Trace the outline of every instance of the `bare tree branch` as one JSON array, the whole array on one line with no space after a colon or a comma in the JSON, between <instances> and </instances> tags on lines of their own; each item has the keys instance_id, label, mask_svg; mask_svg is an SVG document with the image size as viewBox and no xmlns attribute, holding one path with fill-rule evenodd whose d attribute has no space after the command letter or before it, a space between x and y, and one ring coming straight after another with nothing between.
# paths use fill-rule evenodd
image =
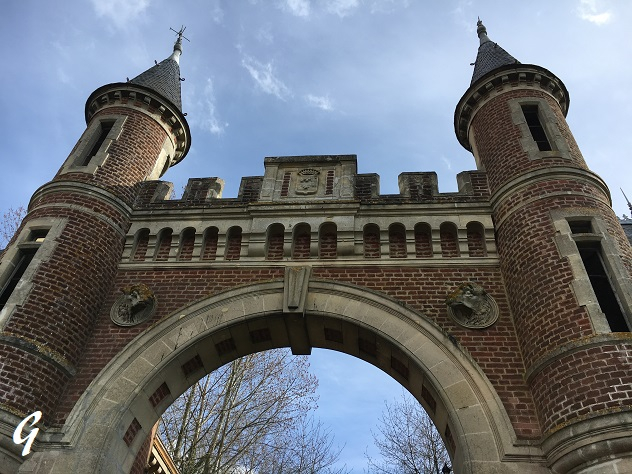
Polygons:
<instances>
[{"instance_id":1,"label":"bare tree branch","mask_svg":"<svg viewBox=\"0 0 632 474\"><path fill-rule=\"evenodd\" d=\"M292 356L288 350L274 350L247 356L227 364L201 380L172 404L163 415L159 433L178 468L182 474L303 474L336 474L346 472L345 468L336 470L332 467L338 460L341 449L334 448L332 435L308 415L316 406L317 379L309 372L307 358Z\"/></svg>"},{"instance_id":2,"label":"bare tree branch","mask_svg":"<svg viewBox=\"0 0 632 474\"><path fill-rule=\"evenodd\" d=\"M385 401L385 408L378 423L378 432L373 434L374 442L380 453L382 459L374 460L367 453L368 472L375 474L441 474L440 466L450 462L448 454L442 439L431 420L421 405L408 394L402 393L401 400L390 403Z\"/></svg>"},{"instance_id":3,"label":"bare tree branch","mask_svg":"<svg viewBox=\"0 0 632 474\"><path fill-rule=\"evenodd\" d=\"M4 213L0 222L0 251L6 247L18 229L26 213L24 206L20 206L17 208L10 208Z\"/></svg>"}]
</instances>

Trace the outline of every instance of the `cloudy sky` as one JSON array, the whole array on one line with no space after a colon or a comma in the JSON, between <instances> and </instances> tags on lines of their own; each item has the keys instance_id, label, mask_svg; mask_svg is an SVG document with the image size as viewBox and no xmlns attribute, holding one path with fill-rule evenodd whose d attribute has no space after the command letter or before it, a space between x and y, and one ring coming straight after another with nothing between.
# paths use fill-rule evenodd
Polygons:
<instances>
[{"instance_id":1,"label":"cloudy sky","mask_svg":"<svg viewBox=\"0 0 632 474\"><path fill-rule=\"evenodd\" d=\"M632 197L629 160L632 141L629 121L632 116L631 63L632 2L611 0L535 0L525 1L459 0L428 1L416 0L66 0L59 2L4 0L0 44L4 72L0 76L0 165L0 211L26 204L36 188L52 178L85 128L83 114L86 97L101 85L133 77L171 54L174 35L169 29L187 26L181 63L184 111L193 131L190 155L162 178L175 182L179 193L189 177L219 176L226 181L224 197L236 197L241 176L262 175L264 156L327 154L357 154L359 172L381 174L381 193L397 193L397 174L407 171L437 171L441 192L456 191L456 173L475 168L474 158L459 145L452 130L455 106L469 84L478 43L475 32L477 15L483 19L490 37L521 62L542 65L562 79L571 94L568 121L589 166L608 182L617 215L629 214L619 187ZM373 386L384 387L384 393L398 394L397 386L365 381L380 373L360 363L351 367L340 357L315 359L323 387L320 406L324 417L341 426L355 426L353 434L335 426L339 441L347 443L349 462L371 441L360 437L376 420L383 402L349 405L349 401L374 393ZM338 378L352 385L347 399L334 384Z\"/></svg>"}]
</instances>

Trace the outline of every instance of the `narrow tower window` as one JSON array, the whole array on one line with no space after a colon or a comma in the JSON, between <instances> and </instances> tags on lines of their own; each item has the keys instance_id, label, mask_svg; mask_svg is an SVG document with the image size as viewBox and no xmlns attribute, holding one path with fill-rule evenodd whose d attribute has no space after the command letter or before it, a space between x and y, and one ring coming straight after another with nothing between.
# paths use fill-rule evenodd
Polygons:
<instances>
[{"instance_id":1,"label":"narrow tower window","mask_svg":"<svg viewBox=\"0 0 632 474\"><path fill-rule=\"evenodd\" d=\"M2 286L0 292L0 309L4 308L11 295L17 286L40 246L44 241L48 231L47 229L31 230L28 241L20 246L14 269Z\"/></svg>"},{"instance_id":2,"label":"narrow tower window","mask_svg":"<svg viewBox=\"0 0 632 474\"><path fill-rule=\"evenodd\" d=\"M551 145L548 139L544 128L540 120L538 105L527 105L523 104L521 107L532 137L536 143L540 151L551 151L552 149Z\"/></svg>"},{"instance_id":3,"label":"narrow tower window","mask_svg":"<svg viewBox=\"0 0 632 474\"><path fill-rule=\"evenodd\" d=\"M89 152L85 157L80 166L87 166L90 162L93 157L98 153L105 140L113 127L115 122L109 120L100 122L99 133L96 139Z\"/></svg>"},{"instance_id":4,"label":"narrow tower window","mask_svg":"<svg viewBox=\"0 0 632 474\"><path fill-rule=\"evenodd\" d=\"M629 328L617 297L605 267L601 253L601 246L599 242L591 241L581 241L576 243L590 282L600 307L606 318L610 327L612 332L630 332Z\"/></svg>"}]
</instances>

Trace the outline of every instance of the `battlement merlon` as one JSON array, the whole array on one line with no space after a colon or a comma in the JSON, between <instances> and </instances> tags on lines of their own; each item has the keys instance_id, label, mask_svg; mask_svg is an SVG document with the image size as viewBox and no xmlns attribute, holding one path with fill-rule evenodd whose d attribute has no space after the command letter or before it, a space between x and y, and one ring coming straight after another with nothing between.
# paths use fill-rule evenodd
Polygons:
<instances>
[{"instance_id":1,"label":"battlement merlon","mask_svg":"<svg viewBox=\"0 0 632 474\"><path fill-rule=\"evenodd\" d=\"M489 193L486 173L482 171L465 171L457 174L458 192L439 193L436 172L403 172L398 176L399 194L380 195L380 176L374 173L357 174L357 155L321 155L312 156L266 157L264 161L265 171L264 176L251 176L242 178L237 198L221 198L224 182L219 178L190 178L181 199L170 199L172 187L170 183L154 181L144 183L135 207L140 208L148 206L174 207L205 206L240 206L252 203L264 203L269 204L329 202L392 203L433 203L489 201Z\"/></svg>"}]
</instances>

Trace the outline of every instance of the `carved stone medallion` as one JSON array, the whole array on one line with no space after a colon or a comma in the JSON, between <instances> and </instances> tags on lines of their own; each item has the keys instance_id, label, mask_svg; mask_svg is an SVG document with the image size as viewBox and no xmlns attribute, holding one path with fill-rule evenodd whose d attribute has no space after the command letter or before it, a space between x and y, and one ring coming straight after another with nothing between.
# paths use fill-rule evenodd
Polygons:
<instances>
[{"instance_id":1,"label":"carved stone medallion","mask_svg":"<svg viewBox=\"0 0 632 474\"><path fill-rule=\"evenodd\" d=\"M154 313L156 305L156 300L155 296L148 286L144 284L138 284L122 288L123 294L116 300L111 309L110 315L113 322L120 326L133 326L141 323L147 320Z\"/></svg>"},{"instance_id":2,"label":"carved stone medallion","mask_svg":"<svg viewBox=\"0 0 632 474\"><path fill-rule=\"evenodd\" d=\"M298 178L295 189L295 193L298 195L308 195L317 193L318 189L318 176L320 172L315 169L304 169L298 172Z\"/></svg>"},{"instance_id":3,"label":"carved stone medallion","mask_svg":"<svg viewBox=\"0 0 632 474\"><path fill-rule=\"evenodd\" d=\"M498 307L494 299L479 285L472 283L465 283L460 285L457 289L448 295L446 302L449 314L457 323L465 327L479 329L488 327L495 323L498 318L499 312Z\"/></svg>"}]
</instances>

